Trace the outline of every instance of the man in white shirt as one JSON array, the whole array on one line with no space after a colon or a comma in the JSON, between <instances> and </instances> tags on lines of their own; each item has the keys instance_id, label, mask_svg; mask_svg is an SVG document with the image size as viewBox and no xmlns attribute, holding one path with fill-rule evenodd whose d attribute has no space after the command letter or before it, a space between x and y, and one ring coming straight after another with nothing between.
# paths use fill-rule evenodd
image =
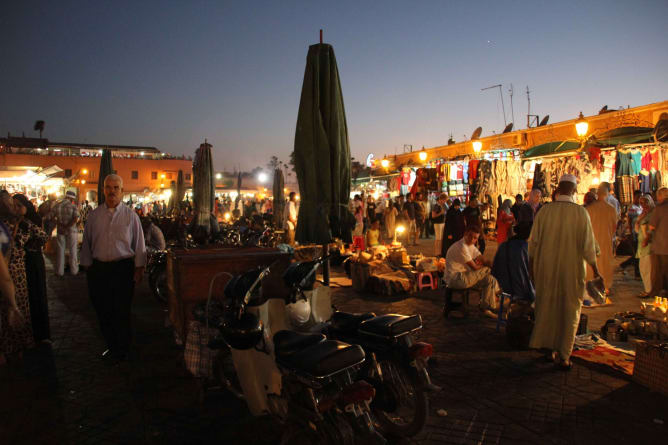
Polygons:
<instances>
[{"instance_id":1,"label":"man in white shirt","mask_svg":"<svg viewBox=\"0 0 668 445\"><path fill-rule=\"evenodd\" d=\"M135 284L141 281L146 261L146 250L142 227L138 216L134 211L121 202L123 184L120 176L113 174L104 178L104 203L96 208L89 216L84 231L81 253L81 265L86 267L89 296L97 314L103 336L108 348L102 355L104 359L126 360L129 352L132 334L131 323L131 306Z\"/></svg>"},{"instance_id":2,"label":"man in white shirt","mask_svg":"<svg viewBox=\"0 0 668 445\"><path fill-rule=\"evenodd\" d=\"M445 280L448 287L454 289L475 289L481 292L480 307L488 317L495 318L495 314L490 309L496 308L496 297L500 290L498 283L491 273L491 263L483 258L476 246L480 233L480 227L471 225L466 228L463 238L453 244L446 253L446 261Z\"/></svg>"}]
</instances>

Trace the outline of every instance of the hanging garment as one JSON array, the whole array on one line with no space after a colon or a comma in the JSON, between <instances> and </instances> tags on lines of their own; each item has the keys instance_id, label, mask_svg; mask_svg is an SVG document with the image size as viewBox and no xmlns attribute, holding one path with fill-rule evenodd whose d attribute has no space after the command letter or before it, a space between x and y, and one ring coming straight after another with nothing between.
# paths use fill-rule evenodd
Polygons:
<instances>
[{"instance_id":1,"label":"hanging garment","mask_svg":"<svg viewBox=\"0 0 668 445\"><path fill-rule=\"evenodd\" d=\"M468 164L468 175L470 183L472 184L475 179L477 178L478 174L478 168L480 161L478 160L470 160Z\"/></svg>"},{"instance_id":2,"label":"hanging garment","mask_svg":"<svg viewBox=\"0 0 668 445\"><path fill-rule=\"evenodd\" d=\"M632 175L633 163L632 155L630 151L618 150L616 160L616 176L628 176Z\"/></svg>"},{"instance_id":3,"label":"hanging garment","mask_svg":"<svg viewBox=\"0 0 668 445\"><path fill-rule=\"evenodd\" d=\"M627 205L632 203L633 199L634 185L634 178L637 182L637 178L629 176L622 176L617 178L617 180L615 183L617 190L616 190L620 203Z\"/></svg>"},{"instance_id":4,"label":"hanging garment","mask_svg":"<svg viewBox=\"0 0 668 445\"><path fill-rule=\"evenodd\" d=\"M659 170L660 166L660 149L658 148L653 148L655 149L650 149L648 150L649 162L649 169L652 170Z\"/></svg>"},{"instance_id":5,"label":"hanging garment","mask_svg":"<svg viewBox=\"0 0 668 445\"><path fill-rule=\"evenodd\" d=\"M631 151L632 163L632 171L631 175L636 176L639 174L642 168L642 154L640 150L635 149Z\"/></svg>"},{"instance_id":6,"label":"hanging garment","mask_svg":"<svg viewBox=\"0 0 668 445\"><path fill-rule=\"evenodd\" d=\"M642 172L639 176L639 188L642 193L645 194L651 193L650 179L650 175L648 174L642 174Z\"/></svg>"},{"instance_id":7,"label":"hanging garment","mask_svg":"<svg viewBox=\"0 0 668 445\"><path fill-rule=\"evenodd\" d=\"M651 171L649 177L650 175L650 189L652 193L657 191L658 189L662 187L661 173L658 171Z\"/></svg>"}]
</instances>

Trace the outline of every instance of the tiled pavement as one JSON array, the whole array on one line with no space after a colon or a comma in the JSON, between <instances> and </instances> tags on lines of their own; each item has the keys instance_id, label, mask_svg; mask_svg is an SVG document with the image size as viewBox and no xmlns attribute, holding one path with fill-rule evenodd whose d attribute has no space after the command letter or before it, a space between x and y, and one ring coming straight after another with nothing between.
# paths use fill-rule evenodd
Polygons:
<instances>
[{"instance_id":1,"label":"tiled pavement","mask_svg":"<svg viewBox=\"0 0 668 445\"><path fill-rule=\"evenodd\" d=\"M279 431L269 419L252 419L243 404L226 394L210 395L200 402L198 385L183 368L181 349L174 345L170 330L164 326L165 311L151 298L145 280L138 290L134 305L135 349L132 360L120 367L108 367L97 357L103 348L92 309L86 295L85 276L56 278L49 272L50 309L54 344L52 348L43 346L26 354L24 366L0 368L0 443L190 444L215 442L252 444L275 443ZM668 421L668 400L609 370L577 364L569 373L554 371L536 352L508 350L502 333L496 333L493 321L474 317L463 320L444 320L438 298L389 299L355 294L350 288L340 288L333 291L333 301L340 309L422 314L425 325L423 339L434 344L435 355L432 364L433 380L444 389L432 397L429 422L423 434L408 443L534 443L538 444L561 443L661 443L668 430L653 419ZM436 414L437 409L446 409L447 416L441 417Z\"/></svg>"}]
</instances>

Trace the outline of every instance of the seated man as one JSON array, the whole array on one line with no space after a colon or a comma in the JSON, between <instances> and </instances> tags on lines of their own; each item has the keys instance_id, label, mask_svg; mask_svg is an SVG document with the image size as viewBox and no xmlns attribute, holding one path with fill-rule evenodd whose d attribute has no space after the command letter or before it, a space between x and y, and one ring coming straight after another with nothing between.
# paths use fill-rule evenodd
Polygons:
<instances>
[{"instance_id":1,"label":"seated man","mask_svg":"<svg viewBox=\"0 0 668 445\"><path fill-rule=\"evenodd\" d=\"M496 280L491 274L489 261L484 260L476 245L480 235L480 226L470 225L465 230L463 238L453 244L447 251L446 258L445 280L448 287L454 289L475 289L481 292L480 307L488 317L495 318L495 314L490 309L496 308L496 297L499 291L499 286Z\"/></svg>"},{"instance_id":2,"label":"seated man","mask_svg":"<svg viewBox=\"0 0 668 445\"><path fill-rule=\"evenodd\" d=\"M528 222L523 222L514 227L516 234L507 241L499 245L494 260L492 268L492 274L497 280L503 291L511 295L513 298L525 300L531 304L535 299L535 290L530 278L529 269L528 246L527 240L531 232L532 223Z\"/></svg>"},{"instance_id":3,"label":"seated man","mask_svg":"<svg viewBox=\"0 0 668 445\"><path fill-rule=\"evenodd\" d=\"M142 217L141 220L145 243L148 251L152 252L158 250L166 250L166 244L164 236L160 228L155 225L149 217Z\"/></svg>"}]
</instances>

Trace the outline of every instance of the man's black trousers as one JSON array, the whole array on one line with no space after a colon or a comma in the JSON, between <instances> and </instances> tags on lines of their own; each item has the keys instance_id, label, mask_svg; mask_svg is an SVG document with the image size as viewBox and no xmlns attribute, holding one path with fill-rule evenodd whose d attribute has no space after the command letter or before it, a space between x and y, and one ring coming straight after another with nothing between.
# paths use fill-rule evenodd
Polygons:
<instances>
[{"instance_id":1,"label":"man's black trousers","mask_svg":"<svg viewBox=\"0 0 668 445\"><path fill-rule=\"evenodd\" d=\"M109 350L113 354L123 356L129 352L132 334L131 325L131 306L134 290L134 277L135 267L133 258L110 262L105 262L94 260L92 265L87 272L87 276L89 295L97 314L102 334Z\"/></svg>"}]
</instances>

